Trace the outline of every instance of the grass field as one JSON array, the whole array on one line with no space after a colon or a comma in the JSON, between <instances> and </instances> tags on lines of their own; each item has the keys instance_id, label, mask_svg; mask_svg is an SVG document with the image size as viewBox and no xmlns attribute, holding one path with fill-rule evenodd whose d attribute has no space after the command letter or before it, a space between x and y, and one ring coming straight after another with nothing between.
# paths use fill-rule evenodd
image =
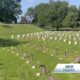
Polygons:
<instances>
[{"instance_id":1,"label":"grass field","mask_svg":"<svg viewBox=\"0 0 80 80\"><path fill-rule=\"evenodd\" d=\"M15 25L9 24L9 25L0 23L0 28L0 80L48 80L48 77L52 76L56 79L54 80L80 80L80 74L56 74L52 73L57 64L62 63L75 63L75 61L76 57L80 55L80 43L80 32L73 32L71 31L67 32L55 31L53 32L49 31L45 31L42 29L36 27L32 25L27 25L21 24ZM42 73L41 72L40 67L40 65L44 65L43 64L45 65L48 71L48 73ZM40 76L36 76L37 73L40 73ZM65 53L66 51L66 55L65 57Z\"/></svg>"}]
</instances>

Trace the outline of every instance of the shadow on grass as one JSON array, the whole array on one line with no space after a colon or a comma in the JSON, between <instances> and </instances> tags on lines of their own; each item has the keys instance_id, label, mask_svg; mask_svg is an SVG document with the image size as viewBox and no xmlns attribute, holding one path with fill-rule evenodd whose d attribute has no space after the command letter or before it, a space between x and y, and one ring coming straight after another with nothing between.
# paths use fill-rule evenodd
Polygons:
<instances>
[{"instance_id":1,"label":"shadow on grass","mask_svg":"<svg viewBox=\"0 0 80 80\"><path fill-rule=\"evenodd\" d=\"M29 42L20 42L15 40L5 39L0 38L0 47L7 47L16 46L22 44L27 43Z\"/></svg>"},{"instance_id":2,"label":"shadow on grass","mask_svg":"<svg viewBox=\"0 0 80 80\"><path fill-rule=\"evenodd\" d=\"M7 28L12 28L13 26L5 24L3 24L2 27Z\"/></svg>"}]
</instances>

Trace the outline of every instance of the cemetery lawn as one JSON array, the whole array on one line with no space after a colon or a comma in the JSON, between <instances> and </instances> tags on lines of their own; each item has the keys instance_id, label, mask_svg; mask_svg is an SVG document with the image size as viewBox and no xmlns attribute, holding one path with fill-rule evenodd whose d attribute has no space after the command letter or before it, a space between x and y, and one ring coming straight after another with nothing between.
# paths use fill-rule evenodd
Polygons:
<instances>
[{"instance_id":1,"label":"cemetery lawn","mask_svg":"<svg viewBox=\"0 0 80 80\"><path fill-rule=\"evenodd\" d=\"M80 34L79 34L80 32L58 32L54 32L53 37L53 39L51 39L51 32L48 33L49 37L48 36L45 40L41 39L43 35L44 37L45 35L44 30L39 28L32 25L19 24L15 25L11 24L4 24L0 23L0 80L48 80L48 77L52 76L56 79L54 80L80 80L80 74L56 74L52 73L57 64L64 63L75 63L75 61L76 57L80 55L80 42L79 38ZM36 73L42 72L40 70L40 65L43 65L41 64L45 64L46 68L48 69L48 73L46 74L44 74L44 73L39 76L36 76ZM39 34L39 39L33 34L31 36L31 33L36 33L37 32L43 32L41 37ZM68 34L65 39L66 39L66 42L64 42L64 38L66 34L66 33ZM75 44L74 39L75 37L76 39L77 44ZM26 56L28 57L23 58L24 54L28 55ZM61 40L59 40L62 34L63 36ZM35 69L32 69L32 66L35 66ZM70 40L69 39L69 35L71 35L71 36ZM76 34L77 33L79 36L77 37ZM66 56L64 56L64 55L66 51ZM71 44L68 42L71 41ZM27 35L28 33L29 35L29 36ZM13 40L12 38L13 35ZM60 33L60 37L59 35ZM73 35L74 33L74 37ZM26 35L28 36L25 36Z\"/></svg>"}]
</instances>

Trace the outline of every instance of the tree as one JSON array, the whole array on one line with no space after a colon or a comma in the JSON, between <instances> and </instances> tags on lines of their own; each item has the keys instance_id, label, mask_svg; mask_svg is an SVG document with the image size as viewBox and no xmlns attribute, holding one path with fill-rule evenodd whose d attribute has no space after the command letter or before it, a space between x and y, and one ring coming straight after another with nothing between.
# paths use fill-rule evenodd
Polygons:
<instances>
[{"instance_id":1,"label":"tree","mask_svg":"<svg viewBox=\"0 0 80 80\"><path fill-rule=\"evenodd\" d=\"M80 27L80 5L79 7L78 14L77 25L78 26Z\"/></svg>"},{"instance_id":2,"label":"tree","mask_svg":"<svg viewBox=\"0 0 80 80\"><path fill-rule=\"evenodd\" d=\"M33 21L35 17L35 12L33 7L29 7L31 8L28 8L27 12L25 14L26 17L28 22L31 23L33 23Z\"/></svg>"},{"instance_id":3,"label":"tree","mask_svg":"<svg viewBox=\"0 0 80 80\"><path fill-rule=\"evenodd\" d=\"M27 23L27 21L26 17L22 16L21 19L20 23L23 24Z\"/></svg>"},{"instance_id":4,"label":"tree","mask_svg":"<svg viewBox=\"0 0 80 80\"><path fill-rule=\"evenodd\" d=\"M78 16L78 11L76 7L74 6L70 6L68 12L67 16L65 18L62 23L63 27L68 27L72 28L76 27Z\"/></svg>"},{"instance_id":5,"label":"tree","mask_svg":"<svg viewBox=\"0 0 80 80\"><path fill-rule=\"evenodd\" d=\"M72 5L69 5L67 1L57 0L58 1L50 0L49 1L49 3L42 3L38 5L33 8L29 8L27 12L27 14L33 17L33 23L38 25L39 26L43 28L47 28L51 29L56 28L58 31L59 29L60 28L65 27L69 27L73 28L77 26L77 22L80 21L80 8L79 10L76 6Z\"/></svg>"},{"instance_id":6,"label":"tree","mask_svg":"<svg viewBox=\"0 0 80 80\"><path fill-rule=\"evenodd\" d=\"M47 4L40 4L36 6L33 13L34 15L34 20L33 21L39 26L44 27L46 23L47 15L46 15L48 11L49 5Z\"/></svg>"},{"instance_id":7,"label":"tree","mask_svg":"<svg viewBox=\"0 0 80 80\"><path fill-rule=\"evenodd\" d=\"M51 15L48 16L51 16L50 18L51 18L51 21L50 21L52 23L53 26L52 27L54 28L54 27L57 28L57 31L59 28L62 27L61 22L63 21L64 18L65 18L65 16L67 15L67 12L68 12L68 3L66 1L58 1L53 3L53 4L51 4L51 10L50 11L51 13L48 13L51 14ZM52 16L51 15L52 15Z\"/></svg>"},{"instance_id":8,"label":"tree","mask_svg":"<svg viewBox=\"0 0 80 80\"><path fill-rule=\"evenodd\" d=\"M53 3L55 1L53 0L49 0L49 3Z\"/></svg>"},{"instance_id":9,"label":"tree","mask_svg":"<svg viewBox=\"0 0 80 80\"><path fill-rule=\"evenodd\" d=\"M20 2L22 1L20 0L0 0L0 21L3 22L10 23L14 22L12 21L17 22L18 14L19 16L22 12Z\"/></svg>"}]
</instances>

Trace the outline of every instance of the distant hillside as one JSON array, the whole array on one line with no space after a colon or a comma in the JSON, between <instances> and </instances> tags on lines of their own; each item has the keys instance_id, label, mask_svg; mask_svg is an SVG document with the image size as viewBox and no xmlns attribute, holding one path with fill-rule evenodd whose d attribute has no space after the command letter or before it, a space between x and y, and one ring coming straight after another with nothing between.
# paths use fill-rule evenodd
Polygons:
<instances>
[{"instance_id":1,"label":"distant hillside","mask_svg":"<svg viewBox=\"0 0 80 80\"><path fill-rule=\"evenodd\" d=\"M13 35L19 34L23 34L27 33L38 32L43 31L43 29L33 26L35 25L23 24L6 24L0 23L0 38L2 35L6 36L12 34L10 35L15 34Z\"/></svg>"}]
</instances>

